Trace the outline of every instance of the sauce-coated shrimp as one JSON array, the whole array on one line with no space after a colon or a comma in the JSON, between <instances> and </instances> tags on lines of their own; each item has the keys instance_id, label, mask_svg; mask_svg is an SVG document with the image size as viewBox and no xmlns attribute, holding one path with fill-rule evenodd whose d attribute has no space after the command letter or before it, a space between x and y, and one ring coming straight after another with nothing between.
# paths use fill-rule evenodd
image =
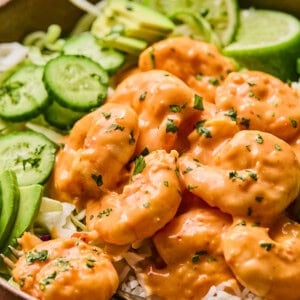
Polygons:
<instances>
[{"instance_id":1,"label":"sauce-coated shrimp","mask_svg":"<svg viewBox=\"0 0 300 300\"><path fill-rule=\"evenodd\" d=\"M203 163L201 155L195 155L195 151L188 152L181 156L178 161L180 171L186 188L212 206L219 207L222 211L235 216L251 216L262 222L270 222L280 214L298 196L300 189L300 166L293 150L286 142L269 133L252 130L243 130L234 134L231 139L226 138L226 142L222 144L209 156L209 161L204 156ZM213 119L205 123L205 132L211 132L211 138L201 132L197 142L197 149L206 148L209 143L218 138L217 131L213 129L216 124Z\"/></svg>"},{"instance_id":2,"label":"sauce-coated shrimp","mask_svg":"<svg viewBox=\"0 0 300 300\"><path fill-rule=\"evenodd\" d=\"M219 110L232 110L236 113L237 121L243 129L252 129L269 132L287 141L299 134L300 124L300 107L299 102L300 98L296 90L291 88L289 85L266 73L255 71L245 71L241 72L233 72L226 77L224 83L217 88L215 104Z\"/></svg>"},{"instance_id":3,"label":"sauce-coated shrimp","mask_svg":"<svg viewBox=\"0 0 300 300\"><path fill-rule=\"evenodd\" d=\"M181 80L168 72L159 70L150 70L152 71L137 73L132 75L125 79L116 89L113 95L109 100L110 102L123 103L129 103L139 116L139 124L140 134L137 143L136 154L139 155L146 147L151 151L160 149L164 149L168 151L174 149L180 152L187 147L187 136L193 129L193 124L203 115L210 115L214 113L214 107L211 103L206 103L190 88Z\"/></svg>"},{"instance_id":4,"label":"sauce-coated shrimp","mask_svg":"<svg viewBox=\"0 0 300 300\"><path fill-rule=\"evenodd\" d=\"M118 275L109 257L103 253L101 249L87 244L76 238L69 238L67 239L56 239L45 242L40 242L36 246L29 250L17 261L12 273L14 280L20 285L21 289L37 299L62 300L72 300L93 299L106 300L111 298L117 289L119 282Z\"/></svg>"},{"instance_id":5,"label":"sauce-coated shrimp","mask_svg":"<svg viewBox=\"0 0 300 300\"><path fill-rule=\"evenodd\" d=\"M179 179L176 170L176 161L179 154L175 151L168 153L164 150L157 150L149 154L144 158L139 157L136 162L134 169L139 168L139 173L135 174L134 170L130 182L124 186L122 193L112 192L108 192L98 200L92 200L87 203L86 220L88 231L96 231L98 235L97 239L111 244L122 245L129 244L151 236L173 218L177 210L181 200L181 193Z\"/></svg>"},{"instance_id":6,"label":"sauce-coated shrimp","mask_svg":"<svg viewBox=\"0 0 300 300\"><path fill-rule=\"evenodd\" d=\"M156 43L142 52L139 58L139 68L143 71L154 69L160 69L168 71L184 81L208 102L214 102L216 87L222 82L229 72L235 70L235 66L229 59L222 55L214 45L184 37L174 37Z\"/></svg>"},{"instance_id":7,"label":"sauce-coated shrimp","mask_svg":"<svg viewBox=\"0 0 300 300\"><path fill-rule=\"evenodd\" d=\"M136 140L138 137L138 121L137 116L133 109L124 104L111 103L107 103L95 111L87 115L77 122L71 131L62 150L58 153L55 166L53 180L53 189L55 196L60 200L77 202L83 199L98 197L103 189L110 189L116 187L121 179L123 167L131 158L135 150Z\"/></svg>"},{"instance_id":8,"label":"sauce-coated shrimp","mask_svg":"<svg viewBox=\"0 0 300 300\"><path fill-rule=\"evenodd\" d=\"M300 292L299 288L300 282L300 225L285 217L281 217L271 228L260 227L251 220L245 219L236 219L230 229L225 233L223 243L225 257L226 261L241 284L257 295L262 297L267 300L281 300L283 299L296 300L300 299Z\"/></svg>"},{"instance_id":9,"label":"sauce-coated shrimp","mask_svg":"<svg viewBox=\"0 0 300 300\"><path fill-rule=\"evenodd\" d=\"M226 264L223 256L222 243L221 237L232 222L231 217L223 213L216 209L198 205L198 206L176 217L154 236L153 240L156 248L163 262L161 265L151 264L142 272L141 278L149 294L155 295L160 299L201 299L207 292L212 285L216 285L228 280L232 281L232 288L237 284L232 273Z\"/></svg>"}]
</instances>

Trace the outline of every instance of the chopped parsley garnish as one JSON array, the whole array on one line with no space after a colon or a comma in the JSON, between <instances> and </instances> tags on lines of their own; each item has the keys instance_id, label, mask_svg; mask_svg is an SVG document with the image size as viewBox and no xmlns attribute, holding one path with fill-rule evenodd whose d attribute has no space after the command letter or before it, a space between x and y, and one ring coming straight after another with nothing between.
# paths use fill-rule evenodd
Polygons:
<instances>
[{"instance_id":1,"label":"chopped parsley garnish","mask_svg":"<svg viewBox=\"0 0 300 300\"><path fill-rule=\"evenodd\" d=\"M233 180L231 181L236 181L234 180L239 179L243 181L246 179L242 176L240 175L239 175L237 171L230 171L229 174L229 178Z\"/></svg>"},{"instance_id":2,"label":"chopped parsley garnish","mask_svg":"<svg viewBox=\"0 0 300 300\"><path fill-rule=\"evenodd\" d=\"M204 127L204 125L206 121L207 120L204 120L197 122L195 126L196 126L197 133L200 135L204 135L207 138L212 138L212 135L210 131L207 127Z\"/></svg>"},{"instance_id":3,"label":"chopped parsley garnish","mask_svg":"<svg viewBox=\"0 0 300 300\"><path fill-rule=\"evenodd\" d=\"M246 221L244 220L239 221L236 225L237 226L246 226Z\"/></svg>"},{"instance_id":4,"label":"chopped parsley garnish","mask_svg":"<svg viewBox=\"0 0 300 300\"><path fill-rule=\"evenodd\" d=\"M46 261L48 258L48 252L47 250L35 251L37 250L31 252L27 252L25 256L27 264L32 264L36 261Z\"/></svg>"},{"instance_id":5,"label":"chopped parsley garnish","mask_svg":"<svg viewBox=\"0 0 300 300\"><path fill-rule=\"evenodd\" d=\"M256 137L256 141L258 144L262 144L264 142L263 138L259 133Z\"/></svg>"},{"instance_id":6,"label":"chopped parsley garnish","mask_svg":"<svg viewBox=\"0 0 300 300\"><path fill-rule=\"evenodd\" d=\"M282 149L280 145L279 144L275 144L274 147L275 150L277 151L281 151Z\"/></svg>"},{"instance_id":7,"label":"chopped parsley garnish","mask_svg":"<svg viewBox=\"0 0 300 300\"><path fill-rule=\"evenodd\" d=\"M141 101L145 100L145 99L147 95L147 91L143 92L139 97L140 102Z\"/></svg>"},{"instance_id":8,"label":"chopped parsley garnish","mask_svg":"<svg viewBox=\"0 0 300 300\"><path fill-rule=\"evenodd\" d=\"M290 122L293 128L297 128L298 125L296 120L292 119L290 119Z\"/></svg>"},{"instance_id":9,"label":"chopped parsley garnish","mask_svg":"<svg viewBox=\"0 0 300 300\"><path fill-rule=\"evenodd\" d=\"M210 78L209 78L208 82L211 84L215 86L218 86L219 84L219 82L217 78L212 77Z\"/></svg>"},{"instance_id":10,"label":"chopped parsley garnish","mask_svg":"<svg viewBox=\"0 0 300 300\"><path fill-rule=\"evenodd\" d=\"M149 149L146 147L145 147L140 154L141 156L145 156L149 154Z\"/></svg>"},{"instance_id":11,"label":"chopped parsley garnish","mask_svg":"<svg viewBox=\"0 0 300 300\"><path fill-rule=\"evenodd\" d=\"M102 115L103 115L105 119L109 119L111 117L111 113L109 112L103 112Z\"/></svg>"},{"instance_id":12,"label":"chopped parsley garnish","mask_svg":"<svg viewBox=\"0 0 300 300\"><path fill-rule=\"evenodd\" d=\"M200 259L201 256L206 255L209 253L205 250L199 250L201 251L196 251L192 257L192 261L193 263L197 263Z\"/></svg>"},{"instance_id":13,"label":"chopped parsley garnish","mask_svg":"<svg viewBox=\"0 0 300 300\"><path fill-rule=\"evenodd\" d=\"M44 291L45 290L47 285L51 284L56 277L57 276L57 272L55 270L54 272L39 282L39 286L42 291Z\"/></svg>"},{"instance_id":14,"label":"chopped parsley garnish","mask_svg":"<svg viewBox=\"0 0 300 300\"><path fill-rule=\"evenodd\" d=\"M89 268L94 268L96 260L92 258L88 258L86 262L86 266Z\"/></svg>"},{"instance_id":15,"label":"chopped parsley garnish","mask_svg":"<svg viewBox=\"0 0 300 300\"><path fill-rule=\"evenodd\" d=\"M237 113L232 107L228 112L224 113L224 115L230 117L232 121L236 121L237 119Z\"/></svg>"},{"instance_id":16,"label":"chopped parsley garnish","mask_svg":"<svg viewBox=\"0 0 300 300\"><path fill-rule=\"evenodd\" d=\"M143 204L144 209L145 208L149 208L150 206L150 202L146 202L144 203Z\"/></svg>"},{"instance_id":17,"label":"chopped parsley garnish","mask_svg":"<svg viewBox=\"0 0 300 300\"><path fill-rule=\"evenodd\" d=\"M269 243L261 242L260 245L260 247L264 248L266 251L270 251L275 245L273 243Z\"/></svg>"},{"instance_id":18,"label":"chopped parsley garnish","mask_svg":"<svg viewBox=\"0 0 300 300\"><path fill-rule=\"evenodd\" d=\"M187 188L189 190L193 190L198 188L198 186L188 185Z\"/></svg>"},{"instance_id":19,"label":"chopped parsley garnish","mask_svg":"<svg viewBox=\"0 0 300 300\"><path fill-rule=\"evenodd\" d=\"M249 118L245 118L243 116L239 124L243 126L247 129L250 127L250 119Z\"/></svg>"},{"instance_id":20,"label":"chopped parsley garnish","mask_svg":"<svg viewBox=\"0 0 300 300\"><path fill-rule=\"evenodd\" d=\"M194 96L194 102L193 107L198 110L202 111L204 110L203 101L203 97L200 96L196 94Z\"/></svg>"},{"instance_id":21,"label":"chopped parsley garnish","mask_svg":"<svg viewBox=\"0 0 300 300\"><path fill-rule=\"evenodd\" d=\"M112 208L107 208L103 210L104 211L98 212L100 213L96 216L101 219L101 218L105 216L108 217L112 211Z\"/></svg>"},{"instance_id":22,"label":"chopped parsley garnish","mask_svg":"<svg viewBox=\"0 0 300 300\"><path fill-rule=\"evenodd\" d=\"M192 171L194 169L190 167L187 167L183 172L183 174L186 174Z\"/></svg>"},{"instance_id":23,"label":"chopped parsley garnish","mask_svg":"<svg viewBox=\"0 0 300 300\"><path fill-rule=\"evenodd\" d=\"M155 50L153 47L152 48L149 55L150 55L150 59L152 68L155 68L156 66Z\"/></svg>"},{"instance_id":24,"label":"chopped parsley garnish","mask_svg":"<svg viewBox=\"0 0 300 300\"><path fill-rule=\"evenodd\" d=\"M117 124L111 124L107 130L107 132L115 131L116 130L122 131L126 128L125 127Z\"/></svg>"},{"instance_id":25,"label":"chopped parsley garnish","mask_svg":"<svg viewBox=\"0 0 300 300\"><path fill-rule=\"evenodd\" d=\"M251 171L250 171L248 175L249 175L249 177L256 181L257 181L258 178L256 173Z\"/></svg>"},{"instance_id":26,"label":"chopped parsley garnish","mask_svg":"<svg viewBox=\"0 0 300 300\"><path fill-rule=\"evenodd\" d=\"M133 175L136 175L142 172L146 166L146 163L144 157L141 155L137 157L134 162L134 166Z\"/></svg>"},{"instance_id":27,"label":"chopped parsley garnish","mask_svg":"<svg viewBox=\"0 0 300 300\"><path fill-rule=\"evenodd\" d=\"M129 143L130 145L134 144L136 140L135 141L134 133L133 129L131 132L130 130Z\"/></svg>"},{"instance_id":28,"label":"chopped parsley garnish","mask_svg":"<svg viewBox=\"0 0 300 300\"><path fill-rule=\"evenodd\" d=\"M102 175L100 174L96 175L98 174L91 174L91 177L95 182L97 186L101 186L103 184Z\"/></svg>"},{"instance_id":29,"label":"chopped parsley garnish","mask_svg":"<svg viewBox=\"0 0 300 300\"><path fill-rule=\"evenodd\" d=\"M166 130L167 134L169 132L176 133L178 131L178 127L175 125L174 120L170 119L167 119Z\"/></svg>"},{"instance_id":30,"label":"chopped parsley garnish","mask_svg":"<svg viewBox=\"0 0 300 300\"><path fill-rule=\"evenodd\" d=\"M163 181L164 186L169 187L169 182L165 180L166 181Z\"/></svg>"}]
</instances>

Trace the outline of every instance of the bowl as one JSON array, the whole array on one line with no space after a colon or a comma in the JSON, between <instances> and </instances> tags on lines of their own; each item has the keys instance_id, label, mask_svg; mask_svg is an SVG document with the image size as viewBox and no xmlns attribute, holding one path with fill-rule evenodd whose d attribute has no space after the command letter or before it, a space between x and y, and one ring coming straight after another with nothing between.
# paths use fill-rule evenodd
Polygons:
<instances>
[{"instance_id":1,"label":"bowl","mask_svg":"<svg viewBox=\"0 0 300 300\"><path fill-rule=\"evenodd\" d=\"M30 32L38 30L46 30L49 24L59 24L62 28L64 35L71 31L76 22L82 14L82 11L73 5L67 0L0 0L0 42L6 42L20 40L27 34ZM300 18L300 10L299 1L291 0L287 0L283 1L279 0L240 0L240 7L249 7L253 6L261 8L266 8L280 10L290 13ZM23 292L13 287L6 281L0 278L0 300L35 300ZM99 2L96 0L90 0L90 2Z\"/></svg>"}]
</instances>

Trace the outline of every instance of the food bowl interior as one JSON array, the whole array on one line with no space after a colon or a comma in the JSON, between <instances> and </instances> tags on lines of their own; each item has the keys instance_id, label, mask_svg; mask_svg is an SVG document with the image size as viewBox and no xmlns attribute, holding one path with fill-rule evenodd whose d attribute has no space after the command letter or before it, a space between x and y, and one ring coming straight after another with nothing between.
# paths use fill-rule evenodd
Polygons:
<instances>
[{"instance_id":1,"label":"food bowl interior","mask_svg":"<svg viewBox=\"0 0 300 300\"><path fill-rule=\"evenodd\" d=\"M9 0L0 0L0 42L4 42L20 40L28 33L37 30L45 30L49 24L58 24L62 26L64 35L71 31L78 18L82 15L82 11L74 6L67 0ZM274 0L240 0L240 7L248 7L253 6L263 8L268 8L285 11L291 13L300 18L300 0L294 0L276 1ZM0 300L13 300L20 299L26 300L34 299L14 288L4 280L0 278ZM92 0L90 1L96 3L98 0Z\"/></svg>"}]
</instances>

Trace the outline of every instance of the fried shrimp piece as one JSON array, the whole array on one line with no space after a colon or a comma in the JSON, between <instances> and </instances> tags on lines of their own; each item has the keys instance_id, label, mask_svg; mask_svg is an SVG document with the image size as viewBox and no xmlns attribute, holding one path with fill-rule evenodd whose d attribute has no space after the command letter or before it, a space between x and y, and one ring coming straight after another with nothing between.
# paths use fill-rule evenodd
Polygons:
<instances>
[{"instance_id":1,"label":"fried shrimp piece","mask_svg":"<svg viewBox=\"0 0 300 300\"><path fill-rule=\"evenodd\" d=\"M272 227L268 228L259 226L251 220L237 218L223 237L223 241L224 253L226 261L241 284L257 295L262 297L267 300L279 300L283 299L294 300L300 299L300 292L299 288L300 280L300 225L291 220L286 217L281 217Z\"/></svg>"},{"instance_id":2,"label":"fried shrimp piece","mask_svg":"<svg viewBox=\"0 0 300 300\"><path fill-rule=\"evenodd\" d=\"M99 240L110 244L123 245L129 244L147 238L151 236L173 218L181 201L180 186L179 180L176 171L176 162L178 154L175 150L168 154L165 150L157 150L149 154L144 158L141 156L137 158L130 182L124 186L122 193L109 192L98 200L92 200L87 203L86 218L87 227L89 231L97 231Z\"/></svg>"},{"instance_id":3,"label":"fried shrimp piece","mask_svg":"<svg viewBox=\"0 0 300 300\"><path fill-rule=\"evenodd\" d=\"M231 60L222 55L214 45L199 41L186 37L175 37L160 41L145 50L141 54L139 58L139 66L140 70L145 71L153 69L161 69L170 72L184 81L208 102L214 102L216 87L222 82L229 72L234 71L235 67Z\"/></svg>"},{"instance_id":4,"label":"fried shrimp piece","mask_svg":"<svg viewBox=\"0 0 300 300\"><path fill-rule=\"evenodd\" d=\"M141 277L143 284L150 295L156 296L160 299L200 299L207 293L211 286L220 284L225 281L231 281L233 289L237 284L232 273L225 262L223 254L221 237L232 222L231 217L221 212L217 209L204 206L198 206L176 217L153 237L153 241L156 249L163 263L150 264L146 269L142 271Z\"/></svg>"},{"instance_id":5,"label":"fried shrimp piece","mask_svg":"<svg viewBox=\"0 0 300 300\"><path fill-rule=\"evenodd\" d=\"M137 73L126 78L116 89L113 95L108 102L119 103L129 103L139 116L139 124L140 134L137 143L136 154L139 155L146 147L151 151L161 149L169 151L174 149L180 152L187 147L187 136L193 129L193 124L204 115L206 118L215 112L214 105L207 103L181 80L168 72L159 70L152 70L152 71Z\"/></svg>"},{"instance_id":6,"label":"fried shrimp piece","mask_svg":"<svg viewBox=\"0 0 300 300\"><path fill-rule=\"evenodd\" d=\"M63 201L72 201L79 205L87 199L91 197L99 197L101 190L114 188L122 178L121 175L125 165L131 158L135 150L136 139L138 138L138 119L134 110L127 105L115 103L107 103L95 111L87 115L77 122L71 131L62 150L58 153L55 165L53 179L53 190L56 197Z\"/></svg>"},{"instance_id":7,"label":"fried shrimp piece","mask_svg":"<svg viewBox=\"0 0 300 300\"><path fill-rule=\"evenodd\" d=\"M56 239L45 242L41 242L29 250L25 251L24 255L17 261L12 273L14 280L20 285L21 289L32 296L37 299L61 300L92 299L107 300L111 299L117 288L119 283L118 275L109 257L99 248L85 243L76 238L69 238L67 239Z\"/></svg>"},{"instance_id":8,"label":"fried shrimp piece","mask_svg":"<svg viewBox=\"0 0 300 300\"><path fill-rule=\"evenodd\" d=\"M188 190L202 199L210 205L234 216L251 216L258 221L267 223L271 222L299 195L300 187L300 165L292 148L284 141L269 133L252 130L243 130L233 134L231 138L227 137L224 143L218 142L219 147L213 149L208 161L205 154L210 144L214 144L214 139L218 139L218 131L214 126L218 126L219 122L211 120L206 122L197 140L197 144L179 158L178 163L183 182ZM198 151L192 151L196 147ZM208 131L211 135L207 136Z\"/></svg>"},{"instance_id":9,"label":"fried shrimp piece","mask_svg":"<svg viewBox=\"0 0 300 300\"><path fill-rule=\"evenodd\" d=\"M223 111L230 110L236 112L237 121L243 129L251 129L269 132L287 141L299 134L300 124L300 107L299 103L300 97L296 90L291 88L289 85L270 75L259 71L244 71L240 72L233 72L227 76L223 84L217 88L216 97L216 105L218 109Z\"/></svg>"}]
</instances>

